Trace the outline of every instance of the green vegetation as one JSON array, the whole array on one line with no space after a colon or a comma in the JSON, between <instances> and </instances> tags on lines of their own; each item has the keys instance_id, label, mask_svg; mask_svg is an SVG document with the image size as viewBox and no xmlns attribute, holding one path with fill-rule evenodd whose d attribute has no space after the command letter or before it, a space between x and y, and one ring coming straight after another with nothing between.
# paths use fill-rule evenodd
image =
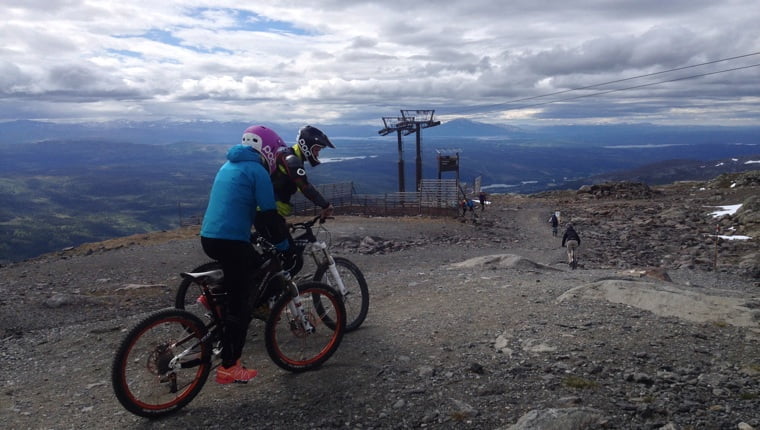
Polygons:
<instances>
[{"instance_id":1,"label":"green vegetation","mask_svg":"<svg viewBox=\"0 0 760 430\"><path fill-rule=\"evenodd\" d=\"M24 152L16 146L2 147L3 168L0 174L0 262L18 261L79 244L139 233L179 227L179 203L184 217L202 214L214 174L225 158L219 148L197 145L185 154L187 147L140 145L122 145L116 147L96 143L63 142L28 145ZM48 157L35 159L29 156L30 148L44 152Z\"/></svg>"},{"instance_id":2,"label":"green vegetation","mask_svg":"<svg viewBox=\"0 0 760 430\"><path fill-rule=\"evenodd\" d=\"M563 384L567 387L579 389L592 389L597 387L598 385L596 382L583 378L575 376L569 376L563 380Z\"/></svg>"}]
</instances>

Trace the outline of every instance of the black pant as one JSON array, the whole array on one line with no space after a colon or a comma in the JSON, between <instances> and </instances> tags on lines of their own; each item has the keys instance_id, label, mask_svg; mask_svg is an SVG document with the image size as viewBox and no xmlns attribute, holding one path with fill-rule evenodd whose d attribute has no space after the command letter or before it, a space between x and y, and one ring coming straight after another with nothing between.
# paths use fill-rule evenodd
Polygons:
<instances>
[{"instance_id":1,"label":"black pant","mask_svg":"<svg viewBox=\"0 0 760 430\"><path fill-rule=\"evenodd\" d=\"M247 329L250 321L249 297L253 286L250 281L261 263L260 257L250 242L239 241L201 237L201 243L204 251L208 256L221 264L224 275L223 286L227 293L225 328L223 337L222 366L231 367L241 356L247 333Z\"/></svg>"}]
</instances>

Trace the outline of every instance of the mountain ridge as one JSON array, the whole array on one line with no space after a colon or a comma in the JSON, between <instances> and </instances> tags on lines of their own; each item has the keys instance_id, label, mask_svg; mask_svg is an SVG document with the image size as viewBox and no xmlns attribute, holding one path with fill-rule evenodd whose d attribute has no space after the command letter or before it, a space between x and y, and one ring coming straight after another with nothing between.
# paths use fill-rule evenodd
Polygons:
<instances>
[{"instance_id":1,"label":"mountain ridge","mask_svg":"<svg viewBox=\"0 0 760 430\"><path fill-rule=\"evenodd\" d=\"M479 137L500 138L511 137L541 141L553 141L576 142L586 144L627 144L632 142L674 140L707 143L731 142L760 145L760 126L701 126L655 125L644 123L587 125L546 125L496 124L456 118L422 131L423 137ZM32 143L46 140L79 139L86 138L113 139L116 135L118 140L144 144L165 144L183 142L208 143L229 143L238 141L241 133L249 125L256 122L198 120L188 121L157 120L153 121L116 121L81 123L60 123L36 120L0 121L0 144ZM357 124L311 124L320 128L330 136L395 141L395 132L382 138L378 133L383 127L379 119L377 125ZM305 124L265 122L261 124L274 128L286 142L294 141L298 129Z\"/></svg>"},{"instance_id":2,"label":"mountain ridge","mask_svg":"<svg viewBox=\"0 0 760 430\"><path fill-rule=\"evenodd\" d=\"M158 120L149 127L141 127L145 123L127 123L131 127L172 136L174 143L156 144L136 143L125 133L114 133L109 124L101 124L98 133L109 129L108 138L48 139L34 143L0 143L0 245L0 261L16 261L49 251L109 237L173 228L180 225L183 216L199 216L203 213L211 182L230 144L214 140L198 143L176 140L191 137L193 130L203 130L206 123L185 124L182 134L172 134L177 128ZM583 185L611 180L633 180L655 185L683 180L704 180L723 173L757 169L758 164L743 164L760 160L759 147L752 144L693 144L663 141L661 146L640 148L636 145L583 146L582 142L560 144L548 138L540 142L518 130L463 120L456 120L423 131L422 154L423 178L437 178L436 151L442 147L460 146L460 181L470 188L478 177L488 193L515 193L528 194L557 189L576 189ZM309 169L309 178L315 185L351 182L358 194L382 194L397 191L398 153L395 138L380 138L375 128L359 127L374 134L363 139L336 137L336 148L324 151L322 167ZM406 191L413 191L415 174L414 136L404 136ZM239 137L229 126L223 141L236 141ZM482 137L471 137L480 132L466 131L470 127L480 127ZM452 135L470 133L470 137L445 137L446 132ZM685 152L696 159L690 162L681 160ZM454 172L442 172L443 179L455 177ZM498 132L503 134L503 138L483 137ZM27 128L37 123L18 122ZM0 124L0 131L8 129L8 123ZM50 132L52 125L42 127ZM357 134L345 128L347 134Z\"/></svg>"}]
</instances>

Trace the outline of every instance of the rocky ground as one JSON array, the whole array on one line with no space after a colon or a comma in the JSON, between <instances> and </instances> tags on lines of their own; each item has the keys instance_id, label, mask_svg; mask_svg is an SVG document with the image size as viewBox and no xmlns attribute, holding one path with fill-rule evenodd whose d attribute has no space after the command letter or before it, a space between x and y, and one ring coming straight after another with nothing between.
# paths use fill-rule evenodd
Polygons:
<instances>
[{"instance_id":1,"label":"rocky ground","mask_svg":"<svg viewBox=\"0 0 760 430\"><path fill-rule=\"evenodd\" d=\"M652 188L629 183L531 196L495 196L475 224L470 218L372 218L340 216L329 223L334 253L350 258L362 268L371 289L370 315L360 329L346 336L337 354L318 371L295 375L279 369L267 358L258 321L253 322L243 360L261 372L252 384L222 387L210 380L198 397L176 415L154 422L127 413L115 399L110 384L110 363L122 335L146 313L172 304L179 273L206 261L193 228L91 244L0 268L0 422L4 428L35 429L104 428L340 428L363 429L448 428L475 429L760 429L760 247L757 240L733 240L713 236L749 235L757 230L759 184L723 178L717 181ZM568 270L559 238L553 238L547 220L556 209L575 224L582 237L579 270ZM716 206L745 203L740 212L720 218L711 215Z\"/></svg>"}]
</instances>

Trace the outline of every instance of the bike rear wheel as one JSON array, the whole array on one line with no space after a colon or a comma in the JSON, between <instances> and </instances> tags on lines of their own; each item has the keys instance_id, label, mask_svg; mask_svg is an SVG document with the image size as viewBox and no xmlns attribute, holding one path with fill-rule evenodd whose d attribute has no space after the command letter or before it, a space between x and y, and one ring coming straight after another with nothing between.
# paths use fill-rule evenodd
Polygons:
<instances>
[{"instance_id":1,"label":"bike rear wheel","mask_svg":"<svg viewBox=\"0 0 760 430\"><path fill-rule=\"evenodd\" d=\"M308 332L300 322L291 295L286 294L277 301L271 311L265 327L265 342L267 351L274 363L286 370L293 372L301 372L318 368L334 354L342 340L346 327L345 308L339 294L327 285L315 282L306 282L298 286L301 306L314 332ZM321 310L316 310L315 302L323 303ZM330 325L326 324L325 320L332 321Z\"/></svg>"},{"instance_id":2,"label":"bike rear wheel","mask_svg":"<svg viewBox=\"0 0 760 430\"><path fill-rule=\"evenodd\" d=\"M202 341L208 330L199 318L186 311L175 309L165 309L156 312L144 319L127 334L120 344L112 364L112 383L115 395L121 404L129 411L137 415L150 418L157 418L174 412L188 404L200 391L205 384L211 368L211 343Z\"/></svg>"},{"instance_id":3,"label":"bike rear wheel","mask_svg":"<svg viewBox=\"0 0 760 430\"><path fill-rule=\"evenodd\" d=\"M367 283L360 269L354 263L347 259L342 257L333 257L340 277L346 289L346 294L341 296L346 310L346 332L352 331L358 328L366 318L369 307L369 292ZM321 282L333 288L340 294L337 282L330 271L328 265L322 265L316 270L313 280L317 282ZM317 295L313 297L315 307L320 314L325 314L325 318L329 318L329 313L325 313L323 305L321 302L321 296ZM329 324L330 320L325 322Z\"/></svg>"}]
</instances>

